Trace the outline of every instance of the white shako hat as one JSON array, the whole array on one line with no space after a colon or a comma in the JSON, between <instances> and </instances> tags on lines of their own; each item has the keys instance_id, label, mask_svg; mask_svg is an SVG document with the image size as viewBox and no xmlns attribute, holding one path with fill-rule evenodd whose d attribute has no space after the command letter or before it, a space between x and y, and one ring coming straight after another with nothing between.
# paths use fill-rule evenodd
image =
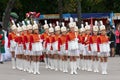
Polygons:
<instances>
[{"instance_id":1,"label":"white shako hat","mask_svg":"<svg viewBox=\"0 0 120 80\"><path fill-rule=\"evenodd\" d=\"M44 29L49 29L49 25L47 24L47 20L43 21L46 23L43 25Z\"/></svg>"},{"instance_id":2,"label":"white shako hat","mask_svg":"<svg viewBox=\"0 0 120 80\"><path fill-rule=\"evenodd\" d=\"M56 21L55 31L59 31L60 29L59 23L60 22Z\"/></svg>"},{"instance_id":3,"label":"white shako hat","mask_svg":"<svg viewBox=\"0 0 120 80\"><path fill-rule=\"evenodd\" d=\"M23 31L22 26L21 28L18 22L17 24L18 28L17 26L17 31L19 32Z\"/></svg>"},{"instance_id":4,"label":"white shako hat","mask_svg":"<svg viewBox=\"0 0 120 80\"><path fill-rule=\"evenodd\" d=\"M88 22L85 22L85 30L90 30L90 25L88 25Z\"/></svg>"},{"instance_id":5,"label":"white shako hat","mask_svg":"<svg viewBox=\"0 0 120 80\"><path fill-rule=\"evenodd\" d=\"M100 26L101 24L100 28L100 32L102 30L106 30L105 25L104 26L102 21L100 21Z\"/></svg>"},{"instance_id":6,"label":"white shako hat","mask_svg":"<svg viewBox=\"0 0 120 80\"><path fill-rule=\"evenodd\" d=\"M11 21L12 23L11 29L13 30L17 29L17 28L14 21L13 20Z\"/></svg>"},{"instance_id":7,"label":"white shako hat","mask_svg":"<svg viewBox=\"0 0 120 80\"><path fill-rule=\"evenodd\" d=\"M22 21L22 25L23 23L22 28L24 31L27 30L27 26L26 26L24 21Z\"/></svg>"},{"instance_id":8,"label":"white shako hat","mask_svg":"<svg viewBox=\"0 0 120 80\"><path fill-rule=\"evenodd\" d=\"M29 19L27 22L27 25L28 23L27 28L28 30L33 29L32 24L31 26Z\"/></svg>"},{"instance_id":9,"label":"white shako hat","mask_svg":"<svg viewBox=\"0 0 120 80\"><path fill-rule=\"evenodd\" d=\"M34 21L33 30L34 30L38 29L38 25L36 21Z\"/></svg>"},{"instance_id":10,"label":"white shako hat","mask_svg":"<svg viewBox=\"0 0 120 80\"><path fill-rule=\"evenodd\" d=\"M76 25L76 23L74 22L72 17L70 17L69 28L75 27Z\"/></svg>"},{"instance_id":11,"label":"white shako hat","mask_svg":"<svg viewBox=\"0 0 120 80\"><path fill-rule=\"evenodd\" d=\"M67 31L67 29L64 24L64 22L62 22L61 32L63 32Z\"/></svg>"},{"instance_id":12,"label":"white shako hat","mask_svg":"<svg viewBox=\"0 0 120 80\"><path fill-rule=\"evenodd\" d=\"M95 21L95 25L93 27L93 31L98 31L98 27L97 23L98 25L97 21Z\"/></svg>"},{"instance_id":13,"label":"white shako hat","mask_svg":"<svg viewBox=\"0 0 120 80\"><path fill-rule=\"evenodd\" d=\"M84 32L85 30L84 26L85 25L81 24L80 32Z\"/></svg>"},{"instance_id":14,"label":"white shako hat","mask_svg":"<svg viewBox=\"0 0 120 80\"><path fill-rule=\"evenodd\" d=\"M49 24L50 26L49 31L50 33L54 32L54 28L53 28L51 23Z\"/></svg>"}]
</instances>

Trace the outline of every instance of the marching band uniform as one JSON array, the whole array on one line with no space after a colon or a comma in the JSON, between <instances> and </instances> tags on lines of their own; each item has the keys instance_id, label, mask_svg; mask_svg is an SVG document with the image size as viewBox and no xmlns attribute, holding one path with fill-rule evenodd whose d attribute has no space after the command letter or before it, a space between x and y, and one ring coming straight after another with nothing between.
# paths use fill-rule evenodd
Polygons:
<instances>
[{"instance_id":1,"label":"marching band uniform","mask_svg":"<svg viewBox=\"0 0 120 80\"><path fill-rule=\"evenodd\" d=\"M86 34L85 33L85 29L83 25L82 26L80 30L81 32L80 40L81 44L80 48L83 58L81 61L81 68L82 70L86 70L87 69L86 66L86 61L84 57L85 55L86 57L85 50L85 42L84 42Z\"/></svg>"},{"instance_id":2,"label":"marching band uniform","mask_svg":"<svg viewBox=\"0 0 120 80\"><path fill-rule=\"evenodd\" d=\"M59 51L58 50L58 39L60 36L60 25L59 27L57 22L57 26L55 28L55 35L53 37L53 41L52 45L53 49L53 56L54 58L53 65L56 72L58 70L58 57L60 57L61 56ZM60 66L60 70L63 70L61 68L62 64L61 63L60 64L61 60L60 58L59 62L60 60L59 64L60 63L59 66ZM56 35L56 33L57 33L57 34Z\"/></svg>"},{"instance_id":3,"label":"marching band uniform","mask_svg":"<svg viewBox=\"0 0 120 80\"><path fill-rule=\"evenodd\" d=\"M27 53L26 45L28 41L27 36L27 30L28 30L26 25L25 25L24 21L22 21L23 27L22 25L23 31L22 35L23 37L23 56L24 62L23 60L24 64L23 67L24 67L23 71L28 71L27 65L28 65L27 61L27 57L28 51Z\"/></svg>"},{"instance_id":4,"label":"marching band uniform","mask_svg":"<svg viewBox=\"0 0 120 80\"><path fill-rule=\"evenodd\" d=\"M30 47L29 45L30 50L34 51L33 52L34 57L35 55L34 66L34 74L40 74L39 69L39 60L36 59L39 58L40 55L42 55L43 48L42 44L42 40L40 34L34 32L34 33L30 38ZM33 29L34 31L38 30L38 26L34 21Z\"/></svg>"},{"instance_id":5,"label":"marching band uniform","mask_svg":"<svg viewBox=\"0 0 120 80\"><path fill-rule=\"evenodd\" d=\"M90 43L91 51L93 55L93 60L94 58L93 62L94 64L93 63L94 72L99 72L98 67L99 62L98 59L98 45L97 41L98 35L97 36L98 28L97 23L95 21L95 26L93 26L93 34L90 38ZM95 31L96 33L97 34L94 33Z\"/></svg>"},{"instance_id":6,"label":"marching band uniform","mask_svg":"<svg viewBox=\"0 0 120 80\"><path fill-rule=\"evenodd\" d=\"M48 30L49 28L49 27L46 20L45 19L45 23L43 27L44 27L45 32L41 35L41 37L43 40L43 45L44 51L43 49L44 57L44 61L46 66L44 67L47 68L48 68L48 58L47 60L48 55L46 53L46 47L45 43L47 43L45 41L48 35L49 34L45 31Z\"/></svg>"},{"instance_id":7,"label":"marching band uniform","mask_svg":"<svg viewBox=\"0 0 120 80\"><path fill-rule=\"evenodd\" d=\"M49 36L48 35L45 42L46 42L45 45L46 45L47 54L48 54L48 68L53 69L54 66L53 66L53 47L52 47L52 43L53 43L54 29L51 27L49 28ZM51 26L51 25L50 25Z\"/></svg>"},{"instance_id":8,"label":"marching band uniform","mask_svg":"<svg viewBox=\"0 0 120 80\"><path fill-rule=\"evenodd\" d=\"M71 31L67 34L68 48L70 56L70 62L71 70L71 74L75 74L73 73L77 74L76 69L77 69L76 60L77 51L76 51L78 48L78 44L77 46L78 39L74 30L72 31ZM70 29L74 29L76 25L75 21L74 23L71 17L69 25Z\"/></svg>"},{"instance_id":9,"label":"marching band uniform","mask_svg":"<svg viewBox=\"0 0 120 80\"><path fill-rule=\"evenodd\" d=\"M64 35L62 34L59 38L58 41L58 51L60 51L60 55L64 57L68 57L68 45L67 38L65 37L67 37L66 33ZM63 70L62 68L63 72L68 72L68 63L67 59L65 60L66 59L62 60L62 64L63 62L62 66ZM63 33L64 32L67 32L67 30L65 26L64 27L64 23L62 23L61 32Z\"/></svg>"},{"instance_id":10,"label":"marching band uniform","mask_svg":"<svg viewBox=\"0 0 120 80\"><path fill-rule=\"evenodd\" d=\"M105 29L106 31L105 27L101 21L100 32L101 30L101 35L98 37L97 41L99 45L99 49L101 60L101 61L102 74L107 74L107 58L110 54L110 43L108 37L107 35L106 37Z\"/></svg>"},{"instance_id":11,"label":"marching band uniform","mask_svg":"<svg viewBox=\"0 0 120 80\"><path fill-rule=\"evenodd\" d=\"M90 33L92 32L90 31L90 25L88 25L88 23L86 22L86 25L85 28L87 33L86 33L86 36L85 36L85 54L87 55L85 56L86 57L87 71L92 71L92 59L91 59L92 57L91 57L92 56L92 53L91 52L90 42L89 42L89 39L90 39ZM89 32L88 32L89 31ZM89 32L90 32L90 33Z\"/></svg>"},{"instance_id":12,"label":"marching band uniform","mask_svg":"<svg viewBox=\"0 0 120 80\"><path fill-rule=\"evenodd\" d=\"M11 27L12 31L13 32L9 33L8 38L8 47L12 55L12 69L15 69L16 67L15 57L15 53L16 41L15 43L16 32L17 28L15 24L14 23Z\"/></svg>"},{"instance_id":13,"label":"marching band uniform","mask_svg":"<svg viewBox=\"0 0 120 80\"><path fill-rule=\"evenodd\" d=\"M32 59L33 55L32 57L33 53L32 50L29 49L30 43L30 38L32 35L32 30L33 28L29 21L28 20L27 30L28 28L27 38L26 49L28 54L27 57L28 61L27 59L27 68L29 73L33 73L33 63Z\"/></svg>"},{"instance_id":14,"label":"marching band uniform","mask_svg":"<svg viewBox=\"0 0 120 80\"><path fill-rule=\"evenodd\" d=\"M22 70L23 68L23 62L21 58L22 58L21 54L23 54L23 37L21 35L22 31L22 27L18 26L17 31L18 32L16 36L15 41L17 45L16 46L15 52L16 56L16 65L17 69Z\"/></svg>"},{"instance_id":15,"label":"marching band uniform","mask_svg":"<svg viewBox=\"0 0 120 80\"><path fill-rule=\"evenodd\" d=\"M83 45L82 44L83 40L82 37L83 39L82 34L83 33L85 29L84 30L84 26L85 25L81 24L81 28L79 30L80 34L78 34L78 39L79 51L79 67L77 68L82 69L83 65Z\"/></svg>"},{"instance_id":16,"label":"marching band uniform","mask_svg":"<svg viewBox=\"0 0 120 80\"><path fill-rule=\"evenodd\" d=\"M76 52L77 56L76 54L77 62L76 64L78 69L80 69L80 58L79 54L80 56L79 47L79 33L77 25L75 28L76 37L78 40L77 42L76 40L76 45L74 46L78 46L78 49L76 49Z\"/></svg>"}]
</instances>

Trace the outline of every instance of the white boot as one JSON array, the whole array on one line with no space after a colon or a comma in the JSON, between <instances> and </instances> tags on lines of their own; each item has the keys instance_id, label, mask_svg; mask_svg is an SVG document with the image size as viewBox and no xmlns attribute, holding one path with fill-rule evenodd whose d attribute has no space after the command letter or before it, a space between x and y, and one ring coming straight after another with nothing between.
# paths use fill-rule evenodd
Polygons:
<instances>
[{"instance_id":1,"label":"white boot","mask_svg":"<svg viewBox=\"0 0 120 80\"><path fill-rule=\"evenodd\" d=\"M22 71L23 69L24 62L23 59L20 59L20 67Z\"/></svg>"},{"instance_id":2,"label":"white boot","mask_svg":"<svg viewBox=\"0 0 120 80\"><path fill-rule=\"evenodd\" d=\"M38 63L34 62L34 70L33 74L37 74L37 64Z\"/></svg>"},{"instance_id":3,"label":"white boot","mask_svg":"<svg viewBox=\"0 0 120 80\"><path fill-rule=\"evenodd\" d=\"M106 74L104 72L104 63L102 61L101 64L102 74Z\"/></svg>"},{"instance_id":4,"label":"white boot","mask_svg":"<svg viewBox=\"0 0 120 80\"><path fill-rule=\"evenodd\" d=\"M65 61L62 61L63 64L62 67L63 72L65 73Z\"/></svg>"},{"instance_id":5,"label":"white boot","mask_svg":"<svg viewBox=\"0 0 120 80\"><path fill-rule=\"evenodd\" d=\"M92 60L88 60L88 71L92 71Z\"/></svg>"},{"instance_id":6,"label":"white boot","mask_svg":"<svg viewBox=\"0 0 120 80\"><path fill-rule=\"evenodd\" d=\"M104 62L104 73L105 75L108 74L107 71L107 62Z\"/></svg>"},{"instance_id":7,"label":"white boot","mask_svg":"<svg viewBox=\"0 0 120 80\"><path fill-rule=\"evenodd\" d=\"M55 67L55 71L58 71L58 65L57 60L54 60Z\"/></svg>"},{"instance_id":8,"label":"white boot","mask_svg":"<svg viewBox=\"0 0 120 80\"><path fill-rule=\"evenodd\" d=\"M16 67L19 71L19 65L18 62L19 64L19 59L17 57L16 59Z\"/></svg>"},{"instance_id":9,"label":"white boot","mask_svg":"<svg viewBox=\"0 0 120 80\"><path fill-rule=\"evenodd\" d=\"M76 64L78 69L80 69L80 59L78 57L77 60Z\"/></svg>"},{"instance_id":10,"label":"white boot","mask_svg":"<svg viewBox=\"0 0 120 80\"><path fill-rule=\"evenodd\" d=\"M96 61L96 72L99 72L98 68L99 62L100 61Z\"/></svg>"},{"instance_id":11,"label":"white boot","mask_svg":"<svg viewBox=\"0 0 120 80\"><path fill-rule=\"evenodd\" d=\"M96 69L96 61L93 61L93 69L94 67L93 72L97 72Z\"/></svg>"},{"instance_id":12,"label":"white boot","mask_svg":"<svg viewBox=\"0 0 120 80\"><path fill-rule=\"evenodd\" d=\"M73 74L73 66L74 66L73 62L70 62L71 69L71 73L69 74Z\"/></svg>"},{"instance_id":13,"label":"white boot","mask_svg":"<svg viewBox=\"0 0 120 80\"><path fill-rule=\"evenodd\" d=\"M84 70L87 70L87 60L84 60Z\"/></svg>"},{"instance_id":14,"label":"white boot","mask_svg":"<svg viewBox=\"0 0 120 80\"><path fill-rule=\"evenodd\" d=\"M65 61L65 72L68 72L68 61Z\"/></svg>"},{"instance_id":15,"label":"white boot","mask_svg":"<svg viewBox=\"0 0 120 80\"><path fill-rule=\"evenodd\" d=\"M31 73L31 62L29 61L28 64L29 65L28 68L29 66L28 70L29 68L28 72Z\"/></svg>"},{"instance_id":16,"label":"white boot","mask_svg":"<svg viewBox=\"0 0 120 80\"><path fill-rule=\"evenodd\" d=\"M45 66L46 70L48 67L47 58L44 58Z\"/></svg>"},{"instance_id":17,"label":"white boot","mask_svg":"<svg viewBox=\"0 0 120 80\"><path fill-rule=\"evenodd\" d=\"M31 73L33 73L34 66L34 62L32 60L31 62L31 66L30 67Z\"/></svg>"},{"instance_id":18,"label":"white boot","mask_svg":"<svg viewBox=\"0 0 120 80\"><path fill-rule=\"evenodd\" d=\"M84 69L84 60L82 58L81 63L81 67L83 71Z\"/></svg>"},{"instance_id":19,"label":"white boot","mask_svg":"<svg viewBox=\"0 0 120 80\"><path fill-rule=\"evenodd\" d=\"M60 71L63 71L62 68L63 63L62 60L59 60L59 67Z\"/></svg>"},{"instance_id":20,"label":"white boot","mask_svg":"<svg viewBox=\"0 0 120 80\"><path fill-rule=\"evenodd\" d=\"M37 70L36 69L37 74L40 74L39 67L39 62L35 63L37 64L36 68Z\"/></svg>"},{"instance_id":21,"label":"white boot","mask_svg":"<svg viewBox=\"0 0 120 80\"><path fill-rule=\"evenodd\" d=\"M76 75L77 74L77 70L76 72L77 68L77 62L75 62L77 61L73 62L73 71Z\"/></svg>"},{"instance_id":22,"label":"white boot","mask_svg":"<svg viewBox=\"0 0 120 80\"><path fill-rule=\"evenodd\" d=\"M26 71L26 60L24 60L24 70L22 71Z\"/></svg>"},{"instance_id":23,"label":"white boot","mask_svg":"<svg viewBox=\"0 0 120 80\"><path fill-rule=\"evenodd\" d=\"M16 69L16 65L15 67L16 63L15 58L12 58L12 69Z\"/></svg>"}]
</instances>

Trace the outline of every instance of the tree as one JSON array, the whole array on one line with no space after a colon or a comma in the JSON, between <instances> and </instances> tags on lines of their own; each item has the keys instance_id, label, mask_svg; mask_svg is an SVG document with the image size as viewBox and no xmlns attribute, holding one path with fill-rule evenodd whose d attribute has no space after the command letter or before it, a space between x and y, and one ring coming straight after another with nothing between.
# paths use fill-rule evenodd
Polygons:
<instances>
[{"instance_id":1,"label":"tree","mask_svg":"<svg viewBox=\"0 0 120 80\"><path fill-rule=\"evenodd\" d=\"M8 25L10 18L10 13L12 9L14 6L14 4L16 0L9 0L9 1L5 10L5 14L3 18L3 26L6 31L8 29Z\"/></svg>"}]
</instances>

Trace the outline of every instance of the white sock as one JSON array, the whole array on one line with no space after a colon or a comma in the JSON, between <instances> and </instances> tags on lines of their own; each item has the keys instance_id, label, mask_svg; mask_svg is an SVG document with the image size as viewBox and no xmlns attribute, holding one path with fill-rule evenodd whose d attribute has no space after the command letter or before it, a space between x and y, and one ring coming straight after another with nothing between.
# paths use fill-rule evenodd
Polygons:
<instances>
[{"instance_id":1,"label":"white sock","mask_svg":"<svg viewBox=\"0 0 120 80\"><path fill-rule=\"evenodd\" d=\"M102 61L101 64L102 74L104 74L104 63Z\"/></svg>"},{"instance_id":2,"label":"white sock","mask_svg":"<svg viewBox=\"0 0 120 80\"><path fill-rule=\"evenodd\" d=\"M36 70L38 74L40 74L39 69L39 62L37 62L36 65Z\"/></svg>"},{"instance_id":3,"label":"white sock","mask_svg":"<svg viewBox=\"0 0 120 80\"><path fill-rule=\"evenodd\" d=\"M15 58L12 58L12 68L15 69L16 68L15 65Z\"/></svg>"},{"instance_id":4,"label":"white sock","mask_svg":"<svg viewBox=\"0 0 120 80\"><path fill-rule=\"evenodd\" d=\"M73 65L74 67L72 60L70 63L71 70L71 74L73 74Z\"/></svg>"}]
</instances>

